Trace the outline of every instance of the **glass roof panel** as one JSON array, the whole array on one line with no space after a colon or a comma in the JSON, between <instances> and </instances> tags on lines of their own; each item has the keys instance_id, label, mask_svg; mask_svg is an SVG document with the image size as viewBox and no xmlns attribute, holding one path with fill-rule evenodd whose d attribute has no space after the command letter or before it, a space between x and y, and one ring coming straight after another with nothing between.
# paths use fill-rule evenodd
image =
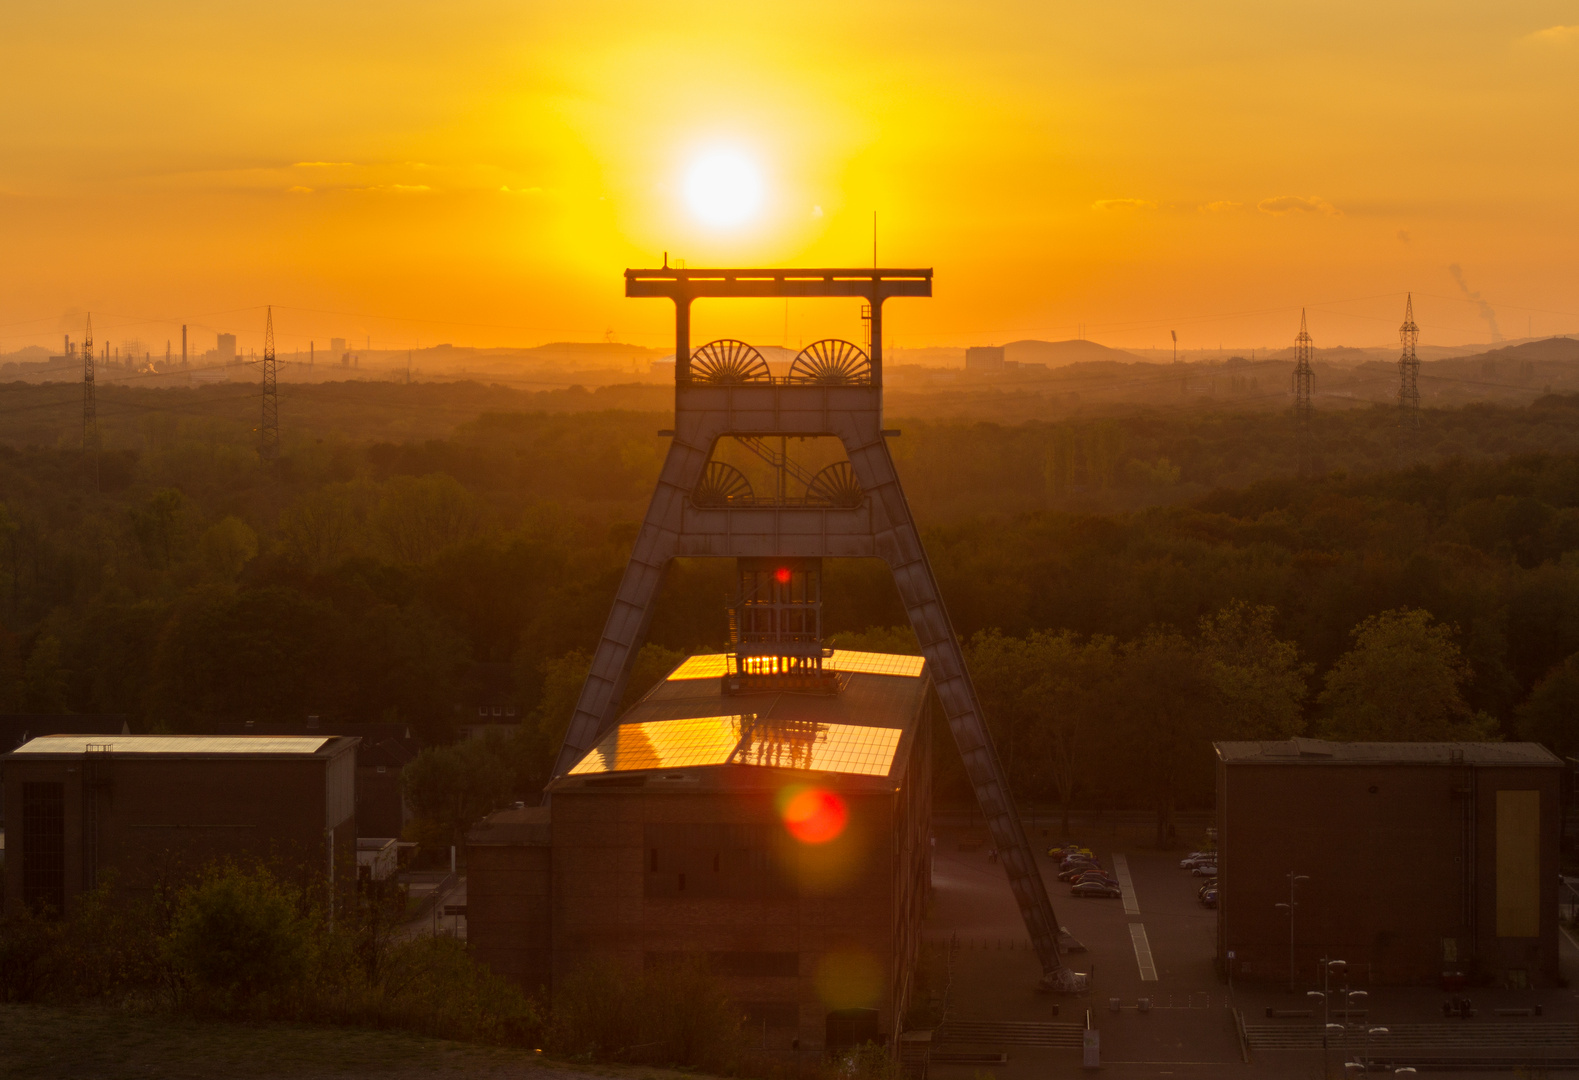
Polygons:
<instances>
[{"instance_id":1,"label":"glass roof panel","mask_svg":"<svg viewBox=\"0 0 1579 1080\"><path fill-rule=\"evenodd\" d=\"M608 733L595 748L570 770L571 775L726 764L740 742L741 717L737 716L715 716L620 725Z\"/></svg>"},{"instance_id":2,"label":"glass roof panel","mask_svg":"<svg viewBox=\"0 0 1579 1080\"><path fill-rule=\"evenodd\" d=\"M714 678L719 678L726 674L727 658L725 654L702 654L689 657L667 677L668 681Z\"/></svg>"},{"instance_id":3,"label":"glass roof panel","mask_svg":"<svg viewBox=\"0 0 1579 1080\"><path fill-rule=\"evenodd\" d=\"M619 725L569 771L571 775L738 764L858 775L887 776L902 735L902 729L837 724L760 722L743 716L717 716Z\"/></svg>"},{"instance_id":4,"label":"glass roof panel","mask_svg":"<svg viewBox=\"0 0 1579 1080\"><path fill-rule=\"evenodd\" d=\"M834 650L832 656L824 660L824 668L836 671L912 677L918 677L924 672L925 658L921 656L838 650Z\"/></svg>"}]
</instances>

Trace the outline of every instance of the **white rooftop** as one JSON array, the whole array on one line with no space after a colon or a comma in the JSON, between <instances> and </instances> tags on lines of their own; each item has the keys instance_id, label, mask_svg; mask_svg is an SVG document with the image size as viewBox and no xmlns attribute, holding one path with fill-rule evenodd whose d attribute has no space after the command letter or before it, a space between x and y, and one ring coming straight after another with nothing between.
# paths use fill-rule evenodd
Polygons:
<instances>
[{"instance_id":1,"label":"white rooftop","mask_svg":"<svg viewBox=\"0 0 1579 1080\"><path fill-rule=\"evenodd\" d=\"M272 736L132 735L51 735L34 738L12 752L16 754L82 754L90 752L105 752L119 754L310 754L317 752L330 738L322 736Z\"/></svg>"}]
</instances>

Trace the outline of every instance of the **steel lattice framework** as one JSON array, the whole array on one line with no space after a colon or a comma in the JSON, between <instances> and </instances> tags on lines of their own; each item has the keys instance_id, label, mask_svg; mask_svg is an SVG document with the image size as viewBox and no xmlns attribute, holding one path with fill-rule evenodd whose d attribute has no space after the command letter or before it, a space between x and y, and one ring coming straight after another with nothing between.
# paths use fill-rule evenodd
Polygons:
<instances>
[{"instance_id":1,"label":"steel lattice framework","mask_svg":"<svg viewBox=\"0 0 1579 1080\"><path fill-rule=\"evenodd\" d=\"M276 460L279 452L278 400L277 389L277 366L272 318L272 306L267 311L262 368L262 407L259 450L260 458L266 461Z\"/></svg>"},{"instance_id":2,"label":"steel lattice framework","mask_svg":"<svg viewBox=\"0 0 1579 1080\"><path fill-rule=\"evenodd\" d=\"M96 412L95 360L91 316L91 312L87 317L84 339L81 346L83 362L83 423L82 450L88 472L88 477L95 491L99 489L100 438Z\"/></svg>"},{"instance_id":3,"label":"steel lattice framework","mask_svg":"<svg viewBox=\"0 0 1579 1080\"><path fill-rule=\"evenodd\" d=\"M1412 316L1412 293L1407 295L1405 319L1400 328L1402 351L1399 361L1400 383L1398 394L1399 414L1399 428L1406 438L1420 427L1418 378L1420 362L1416 354L1419 329Z\"/></svg>"},{"instance_id":4,"label":"steel lattice framework","mask_svg":"<svg viewBox=\"0 0 1579 1080\"><path fill-rule=\"evenodd\" d=\"M1300 330L1296 338L1296 364L1292 375L1298 475L1307 476L1314 471L1314 456L1312 424L1314 414L1313 401L1314 375L1312 367L1313 340L1308 331L1305 311L1302 309Z\"/></svg>"},{"instance_id":5,"label":"steel lattice framework","mask_svg":"<svg viewBox=\"0 0 1579 1080\"><path fill-rule=\"evenodd\" d=\"M939 699L1043 969L1045 987L1067 991L1081 990L1085 979L1062 964L1057 918L1014 804L962 653L897 475L882 427L882 304L891 297L930 297L931 269L672 269L625 271L627 297L671 298L676 310L676 419L672 442L555 765L555 776L564 776L614 723L636 653L645 639L666 567L676 557L789 558L835 557L881 558L890 568L932 674ZM698 371L689 347L691 303L701 297L858 297L870 304L871 354L857 359L844 350L823 349L789 379L739 379L754 367L733 362L746 354L734 346L710 348ZM737 477L709 465L714 445L726 436L758 442L769 437L838 437L848 457L848 470L819 473L806 500L794 505L757 503Z\"/></svg>"}]
</instances>

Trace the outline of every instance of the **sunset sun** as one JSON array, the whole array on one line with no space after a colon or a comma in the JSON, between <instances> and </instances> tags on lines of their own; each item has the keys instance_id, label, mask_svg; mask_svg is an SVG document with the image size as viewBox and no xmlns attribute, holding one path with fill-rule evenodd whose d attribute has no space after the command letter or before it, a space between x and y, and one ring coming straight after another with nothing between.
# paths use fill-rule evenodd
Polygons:
<instances>
[{"instance_id":1,"label":"sunset sun","mask_svg":"<svg viewBox=\"0 0 1579 1080\"><path fill-rule=\"evenodd\" d=\"M759 168L750 158L734 150L712 150L695 159L686 170L684 185L685 202L691 213L705 224L719 228L728 228L744 224L757 215L763 203L764 185Z\"/></svg>"}]
</instances>

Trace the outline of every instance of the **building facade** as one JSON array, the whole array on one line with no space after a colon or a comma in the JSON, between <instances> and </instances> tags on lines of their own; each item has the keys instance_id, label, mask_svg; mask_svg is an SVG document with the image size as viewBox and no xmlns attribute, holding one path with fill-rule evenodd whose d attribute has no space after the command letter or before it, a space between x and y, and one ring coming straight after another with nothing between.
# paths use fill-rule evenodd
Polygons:
<instances>
[{"instance_id":1,"label":"building facade","mask_svg":"<svg viewBox=\"0 0 1579 1080\"><path fill-rule=\"evenodd\" d=\"M1549 986L1556 983L1561 761L1534 743L1345 743L1295 739L1275 742L1218 742L1216 748L1219 867L1218 960L1235 980L1289 981L1291 961L1295 983L1315 984L1322 958L1345 960L1353 977L1379 984L1465 983L1508 987Z\"/></svg>"},{"instance_id":2,"label":"building facade","mask_svg":"<svg viewBox=\"0 0 1579 1080\"><path fill-rule=\"evenodd\" d=\"M35 738L0 758L6 802L7 838L4 884L5 911L24 907L69 914L78 896L112 875L124 888L142 890L170 884L217 859L256 859L314 880L356 877L355 739L334 737L89 736L61 735Z\"/></svg>"},{"instance_id":3,"label":"building facade","mask_svg":"<svg viewBox=\"0 0 1579 1080\"><path fill-rule=\"evenodd\" d=\"M815 693L746 689L724 655L691 657L631 708L580 762L550 785L551 809L504 811L474 830L468 844L468 935L479 954L503 973L552 989L588 961L603 959L633 972L675 962L705 963L769 1047L808 1047L897 1037L907 1003L930 882L930 682L921 657L833 651L822 663L832 687Z\"/></svg>"}]
</instances>

